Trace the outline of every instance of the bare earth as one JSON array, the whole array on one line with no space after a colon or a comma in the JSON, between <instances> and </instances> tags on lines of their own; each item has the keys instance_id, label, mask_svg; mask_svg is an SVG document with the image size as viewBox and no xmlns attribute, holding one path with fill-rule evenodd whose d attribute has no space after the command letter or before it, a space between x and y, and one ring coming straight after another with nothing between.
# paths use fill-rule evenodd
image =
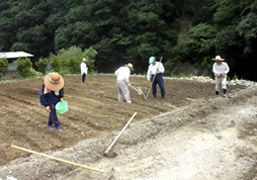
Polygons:
<instances>
[{"instance_id":1,"label":"bare earth","mask_svg":"<svg viewBox=\"0 0 257 180\"><path fill-rule=\"evenodd\" d=\"M147 101L131 89L132 104L122 103L117 102L117 94L114 75L88 75L85 85L80 82L80 76L64 76L65 82L65 98L69 105L69 111L65 114L59 116L63 128L62 132L47 129L47 123L48 115L38 101L37 90L41 83L41 78L0 84L0 143L0 179L5 179L10 176L20 180L68 179L77 180L87 179L126 180L136 179L141 180L145 179L150 180L190 180L213 180L217 179L232 180L252 180L257 179L256 172L257 154L257 112L256 108L257 102L257 94L254 87L235 86L229 85L229 99L214 95L214 83L203 83L189 80L165 79L165 84L167 93L165 101L161 101L160 95L155 99L150 95ZM10 148L11 144L44 153L78 163L83 164L101 169L104 173L89 171ZM105 157L103 153L134 112L138 112L130 127L123 134L113 149L117 157ZM133 86L141 87L146 94L149 86L144 77L132 76L131 81Z\"/></svg>"}]
</instances>

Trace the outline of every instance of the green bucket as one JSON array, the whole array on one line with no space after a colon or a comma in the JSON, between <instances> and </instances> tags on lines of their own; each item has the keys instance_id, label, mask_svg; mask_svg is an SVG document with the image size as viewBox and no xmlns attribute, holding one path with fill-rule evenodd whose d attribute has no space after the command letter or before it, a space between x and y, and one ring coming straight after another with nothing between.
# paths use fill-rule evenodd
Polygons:
<instances>
[{"instance_id":1,"label":"green bucket","mask_svg":"<svg viewBox=\"0 0 257 180\"><path fill-rule=\"evenodd\" d=\"M56 108L56 112L59 114L63 114L68 111L68 105L67 101L61 101L57 103L55 107Z\"/></svg>"}]
</instances>

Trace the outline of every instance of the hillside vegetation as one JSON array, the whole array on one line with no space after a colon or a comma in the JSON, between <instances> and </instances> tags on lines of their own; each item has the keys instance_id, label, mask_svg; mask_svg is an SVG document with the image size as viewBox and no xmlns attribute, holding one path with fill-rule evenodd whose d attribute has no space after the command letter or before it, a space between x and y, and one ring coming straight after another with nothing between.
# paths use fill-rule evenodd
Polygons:
<instances>
[{"instance_id":1,"label":"hillside vegetation","mask_svg":"<svg viewBox=\"0 0 257 180\"><path fill-rule=\"evenodd\" d=\"M76 46L84 50L91 47L97 51L95 66L95 70L99 72L112 72L118 66L131 61L135 66L135 72L142 73L146 71L148 56L155 55L159 59L162 55L168 76L179 63L187 63L202 69L210 71L213 57L218 54L225 58L231 68L230 77L236 76L245 79L256 80L257 75L255 70L254 61L256 56L257 18L257 2L253 0L238 1L234 0L175 0L171 1L161 0L125 0L121 1L115 0L54 0L44 0L40 1L32 0L1 0L0 5L0 52L23 50L36 55L33 61L37 61L42 57L48 57L52 54L56 54L61 50Z\"/></svg>"}]
</instances>

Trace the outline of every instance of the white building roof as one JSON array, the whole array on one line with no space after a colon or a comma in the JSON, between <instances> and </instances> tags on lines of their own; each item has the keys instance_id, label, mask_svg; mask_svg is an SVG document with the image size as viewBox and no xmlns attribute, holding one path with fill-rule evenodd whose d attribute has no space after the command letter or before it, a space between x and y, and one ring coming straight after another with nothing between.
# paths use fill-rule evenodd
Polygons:
<instances>
[{"instance_id":1,"label":"white building roof","mask_svg":"<svg viewBox=\"0 0 257 180\"><path fill-rule=\"evenodd\" d=\"M15 58L28 57L34 57L34 55L21 51L16 51L18 52L0 52L0 58L4 58L9 59Z\"/></svg>"}]
</instances>

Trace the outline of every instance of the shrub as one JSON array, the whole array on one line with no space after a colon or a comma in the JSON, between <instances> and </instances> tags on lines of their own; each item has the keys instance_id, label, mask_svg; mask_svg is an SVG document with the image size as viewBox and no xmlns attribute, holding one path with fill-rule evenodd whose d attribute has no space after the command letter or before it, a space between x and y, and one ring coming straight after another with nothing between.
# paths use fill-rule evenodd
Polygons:
<instances>
[{"instance_id":1,"label":"shrub","mask_svg":"<svg viewBox=\"0 0 257 180\"><path fill-rule=\"evenodd\" d=\"M32 68L30 68L30 70L28 74L28 77L40 77L44 75L40 72L39 72Z\"/></svg>"},{"instance_id":2,"label":"shrub","mask_svg":"<svg viewBox=\"0 0 257 180\"><path fill-rule=\"evenodd\" d=\"M32 62L31 63L30 59L26 58L20 58L16 61L17 65L17 70L20 75L24 77L27 77L31 76Z\"/></svg>"},{"instance_id":3,"label":"shrub","mask_svg":"<svg viewBox=\"0 0 257 180\"><path fill-rule=\"evenodd\" d=\"M238 74L234 74L233 78L231 79L236 80L238 80L239 79L237 75Z\"/></svg>"},{"instance_id":4,"label":"shrub","mask_svg":"<svg viewBox=\"0 0 257 180\"><path fill-rule=\"evenodd\" d=\"M46 70L47 70L47 66L49 62L50 61L46 58L40 58L36 63L36 64L38 71L44 74L45 74Z\"/></svg>"},{"instance_id":5,"label":"shrub","mask_svg":"<svg viewBox=\"0 0 257 180\"><path fill-rule=\"evenodd\" d=\"M73 46L68 49L63 49L59 51L57 55L51 55L50 58L50 67L51 71L53 71L61 73L71 73L75 74L80 72L80 64L84 56L87 60L87 65L89 69L89 73L94 73L94 66L95 58L97 54L97 51L93 48L91 47L87 49L86 48L82 54L82 52L81 48L74 46ZM46 71L43 71L47 64L47 60L40 59L36 64L41 73Z\"/></svg>"},{"instance_id":6,"label":"shrub","mask_svg":"<svg viewBox=\"0 0 257 180\"><path fill-rule=\"evenodd\" d=\"M62 62L59 56L53 56L52 58L51 56L50 63L50 67L52 71L59 72L61 70L62 66Z\"/></svg>"},{"instance_id":7,"label":"shrub","mask_svg":"<svg viewBox=\"0 0 257 180\"><path fill-rule=\"evenodd\" d=\"M212 67L213 61L211 61L211 57L206 56L201 60L203 61L199 61L200 63L200 67L203 68L211 69Z\"/></svg>"},{"instance_id":8,"label":"shrub","mask_svg":"<svg viewBox=\"0 0 257 180\"><path fill-rule=\"evenodd\" d=\"M89 48L84 50L83 55L83 57L86 57L87 61L86 65L87 63L89 73L93 73L95 72L94 67L95 58L97 54L97 51L92 47Z\"/></svg>"},{"instance_id":9,"label":"shrub","mask_svg":"<svg viewBox=\"0 0 257 180\"><path fill-rule=\"evenodd\" d=\"M76 73L79 73L80 71L80 65L81 61L79 59L71 58L67 60L66 65L67 70L68 68L69 73L74 73L72 74Z\"/></svg>"},{"instance_id":10,"label":"shrub","mask_svg":"<svg viewBox=\"0 0 257 180\"><path fill-rule=\"evenodd\" d=\"M76 46L73 46L68 49L62 49L58 52L58 56L61 60L64 65L66 66L69 60L73 58L79 61L83 60L82 59L82 50L81 48Z\"/></svg>"},{"instance_id":11,"label":"shrub","mask_svg":"<svg viewBox=\"0 0 257 180\"><path fill-rule=\"evenodd\" d=\"M0 59L0 78L7 72L8 68L8 60L4 58L5 59Z\"/></svg>"},{"instance_id":12,"label":"shrub","mask_svg":"<svg viewBox=\"0 0 257 180\"><path fill-rule=\"evenodd\" d=\"M70 74L70 71L67 69L62 69L58 72L60 75L69 74Z\"/></svg>"}]
</instances>

